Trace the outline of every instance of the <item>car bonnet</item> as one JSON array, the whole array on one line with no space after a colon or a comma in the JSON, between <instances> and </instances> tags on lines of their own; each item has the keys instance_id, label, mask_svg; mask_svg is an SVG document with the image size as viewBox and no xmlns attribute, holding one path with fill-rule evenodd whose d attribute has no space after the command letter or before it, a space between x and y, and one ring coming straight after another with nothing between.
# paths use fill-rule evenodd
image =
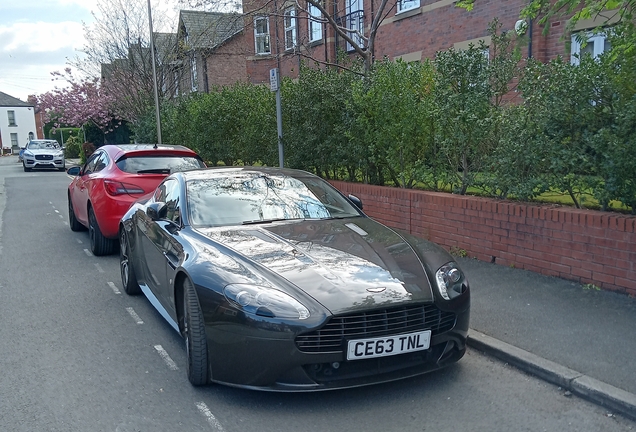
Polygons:
<instances>
[{"instance_id":1,"label":"car bonnet","mask_svg":"<svg viewBox=\"0 0 636 432\"><path fill-rule=\"evenodd\" d=\"M414 301L429 302L433 299L430 283L419 259L409 244L395 232L368 218L360 217L347 219L291 221L275 224L223 229L204 229L199 231L208 237L234 250L244 257L276 273L319 302L334 314L369 309L382 305L400 304Z\"/></svg>"}]
</instances>

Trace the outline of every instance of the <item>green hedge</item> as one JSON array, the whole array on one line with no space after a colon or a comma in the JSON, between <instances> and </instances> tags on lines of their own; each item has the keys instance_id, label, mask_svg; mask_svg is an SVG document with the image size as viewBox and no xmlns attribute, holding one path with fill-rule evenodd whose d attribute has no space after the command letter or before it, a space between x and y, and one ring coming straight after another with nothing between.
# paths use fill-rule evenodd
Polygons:
<instances>
[{"instance_id":1,"label":"green hedge","mask_svg":"<svg viewBox=\"0 0 636 432\"><path fill-rule=\"evenodd\" d=\"M308 170L327 178L412 188L418 187L464 194L476 192L487 196L530 200L549 190L564 191L578 207L586 205L585 197L593 196L604 210L613 200L634 211L636 200L636 55L611 52L595 60L585 56L576 67L560 58L545 64L530 59L522 62L514 41L499 33L496 22L491 28L490 59L484 56L485 46L471 46L468 50L440 52L434 60L410 63L378 61L369 76L302 65L298 80L282 80L283 127L286 166ZM267 87L242 83L162 104L162 123L164 142L185 145L195 150L210 164L278 164L275 95ZM153 110L135 128L137 142L156 142Z\"/></svg>"}]
</instances>

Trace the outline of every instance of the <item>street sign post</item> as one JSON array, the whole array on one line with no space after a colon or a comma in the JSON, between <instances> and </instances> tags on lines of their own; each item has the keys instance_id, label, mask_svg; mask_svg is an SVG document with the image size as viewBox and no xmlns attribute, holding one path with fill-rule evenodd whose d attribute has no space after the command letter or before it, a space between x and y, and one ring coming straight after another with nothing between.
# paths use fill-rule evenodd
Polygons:
<instances>
[{"instance_id":1,"label":"street sign post","mask_svg":"<svg viewBox=\"0 0 636 432\"><path fill-rule=\"evenodd\" d=\"M282 169L284 166L284 153L282 137L283 136L282 125L282 110L281 106L280 83L279 68L275 68L270 70L270 88L272 92L276 92L276 104L277 124L278 136L279 158L279 165Z\"/></svg>"}]
</instances>

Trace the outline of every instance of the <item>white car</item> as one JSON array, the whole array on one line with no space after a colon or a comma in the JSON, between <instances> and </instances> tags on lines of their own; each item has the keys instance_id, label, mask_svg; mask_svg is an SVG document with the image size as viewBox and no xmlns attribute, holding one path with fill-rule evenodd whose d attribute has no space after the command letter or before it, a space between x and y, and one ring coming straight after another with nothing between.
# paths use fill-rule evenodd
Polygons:
<instances>
[{"instance_id":1,"label":"white car","mask_svg":"<svg viewBox=\"0 0 636 432\"><path fill-rule=\"evenodd\" d=\"M23 166L25 172L30 171L35 168L42 168L57 169L61 171L65 171L65 161L64 150L56 140L31 140L24 149L22 158Z\"/></svg>"}]
</instances>

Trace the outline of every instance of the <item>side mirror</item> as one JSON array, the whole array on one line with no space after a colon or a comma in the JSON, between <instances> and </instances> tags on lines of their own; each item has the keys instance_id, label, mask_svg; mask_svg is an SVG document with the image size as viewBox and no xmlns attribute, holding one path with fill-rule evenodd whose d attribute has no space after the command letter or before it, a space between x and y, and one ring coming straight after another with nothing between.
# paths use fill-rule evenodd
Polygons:
<instances>
[{"instance_id":1,"label":"side mirror","mask_svg":"<svg viewBox=\"0 0 636 432\"><path fill-rule=\"evenodd\" d=\"M74 176L78 176L80 173L81 169L79 166L75 166L73 167L72 167L67 170L67 174Z\"/></svg>"},{"instance_id":2,"label":"side mirror","mask_svg":"<svg viewBox=\"0 0 636 432\"><path fill-rule=\"evenodd\" d=\"M162 202L156 202L149 205L146 210L147 215L151 220L155 221L163 219L167 216L167 207L166 203Z\"/></svg>"},{"instance_id":3,"label":"side mirror","mask_svg":"<svg viewBox=\"0 0 636 432\"><path fill-rule=\"evenodd\" d=\"M357 197L353 195L349 194L351 195L348 195L349 200L360 210L363 210L363 204L361 200Z\"/></svg>"}]
</instances>

